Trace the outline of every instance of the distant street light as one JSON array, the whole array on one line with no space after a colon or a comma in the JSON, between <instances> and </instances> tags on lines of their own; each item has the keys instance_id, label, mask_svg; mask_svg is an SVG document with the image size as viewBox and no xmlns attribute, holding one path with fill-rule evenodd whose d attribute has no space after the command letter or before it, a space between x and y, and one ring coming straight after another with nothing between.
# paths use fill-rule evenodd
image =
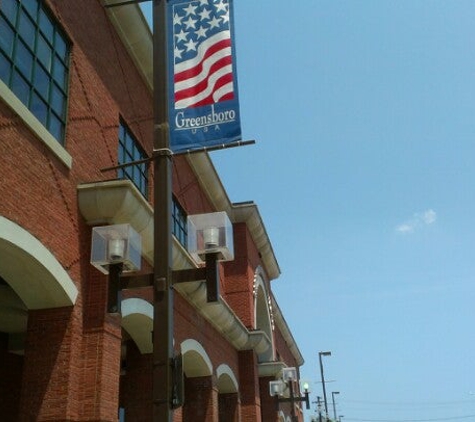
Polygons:
<instances>
[{"instance_id":1,"label":"distant street light","mask_svg":"<svg viewBox=\"0 0 475 422\"><path fill-rule=\"evenodd\" d=\"M328 406L326 394L326 390L324 376L322 358L322 356L331 356L331 352L330 351L327 351L323 352L319 352L319 362L320 366L321 380L323 389L324 403L326 417L328 420Z\"/></svg>"},{"instance_id":2,"label":"distant street light","mask_svg":"<svg viewBox=\"0 0 475 422\"><path fill-rule=\"evenodd\" d=\"M338 391L334 392L332 392L332 401L333 405L334 421L336 422L337 420L336 410L335 401L335 395L340 394L340 392Z\"/></svg>"}]
</instances>

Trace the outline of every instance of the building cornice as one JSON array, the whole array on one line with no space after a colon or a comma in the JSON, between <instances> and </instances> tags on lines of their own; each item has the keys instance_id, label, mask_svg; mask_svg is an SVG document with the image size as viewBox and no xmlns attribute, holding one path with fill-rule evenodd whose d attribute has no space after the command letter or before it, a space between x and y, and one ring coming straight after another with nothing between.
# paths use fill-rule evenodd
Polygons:
<instances>
[{"instance_id":1,"label":"building cornice","mask_svg":"<svg viewBox=\"0 0 475 422\"><path fill-rule=\"evenodd\" d=\"M217 210L226 212L233 223L246 223L252 238L260 254L263 263L263 267L270 280L278 278L280 274L280 269L269 238L256 204L252 202L234 204L230 201L212 162L207 153L196 153L188 156L188 160L194 172L207 196Z\"/></svg>"}]
</instances>

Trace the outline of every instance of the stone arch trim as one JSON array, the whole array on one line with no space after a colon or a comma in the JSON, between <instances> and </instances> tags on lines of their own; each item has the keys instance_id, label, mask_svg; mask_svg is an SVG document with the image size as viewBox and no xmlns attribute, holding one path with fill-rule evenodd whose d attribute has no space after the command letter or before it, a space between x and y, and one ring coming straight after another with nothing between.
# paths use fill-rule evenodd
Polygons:
<instances>
[{"instance_id":1,"label":"stone arch trim","mask_svg":"<svg viewBox=\"0 0 475 422\"><path fill-rule=\"evenodd\" d=\"M216 371L218 390L220 394L238 393L239 389L239 385L235 375L230 367L226 364L222 364L218 366Z\"/></svg>"},{"instance_id":2,"label":"stone arch trim","mask_svg":"<svg viewBox=\"0 0 475 422\"><path fill-rule=\"evenodd\" d=\"M152 335L153 327L153 305L145 300L138 298L129 298L121 301L121 311L122 317L121 322L122 326L127 332L136 344L142 354L152 353L153 351Z\"/></svg>"},{"instance_id":3,"label":"stone arch trim","mask_svg":"<svg viewBox=\"0 0 475 422\"><path fill-rule=\"evenodd\" d=\"M272 346L271 350L266 355L266 357L269 361L274 356L274 343L273 338L274 322L272 310L272 304L265 281L265 275L261 267L258 267L255 272L253 292L254 296L254 325L255 329L263 331L268 336Z\"/></svg>"},{"instance_id":4,"label":"stone arch trim","mask_svg":"<svg viewBox=\"0 0 475 422\"><path fill-rule=\"evenodd\" d=\"M0 274L9 284L22 300L28 309L33 310L54 308L71 306L75 304L78 294L78 289L66 271L52 253L35 237L20 226L0 215Z\"/></svg>"},{"instance_id":5,"label":"stone arch trim","mask_svg":"<svg viewBox=\"0 0 475 422\"><path fill-rule=\"evenodd\" d=\"M213 373L213 365L208 355L202 345L197 341L193 339L187 339L181 343L181 353L183 357L183 370L187 377L198 377L211 376Z\"/></svg>"}]
</instances>

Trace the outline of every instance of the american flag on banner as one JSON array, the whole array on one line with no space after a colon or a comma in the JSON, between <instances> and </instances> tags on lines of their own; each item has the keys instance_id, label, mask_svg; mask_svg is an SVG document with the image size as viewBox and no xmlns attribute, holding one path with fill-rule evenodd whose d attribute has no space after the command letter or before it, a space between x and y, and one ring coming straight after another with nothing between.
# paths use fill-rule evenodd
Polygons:
<instances>
[{"instance_id":1,"label":"american flag on banner","mask_svg":"<svg viewBox=\"0 0 475 422\"><path fill-rule=\"evenodd\" d=\"M215 146L230 145L241 140L240 116L234 50L233 9L233 0L167 0L168 78L168 94L170 137L170 147L176 153L204 149Z\"/></svg>"},{"instance_id":2,"label":"american flag on banner","mask_svg":"<svg viewBox=\"0 0 475 422\"><path fill-rule=\"evenodd\" d=\"M198 0L175 4L173 8L174 64L174 89L175 109L192 108L234 99L234 91L229 7L228 0Z\"/></svg>"}]
</instances>

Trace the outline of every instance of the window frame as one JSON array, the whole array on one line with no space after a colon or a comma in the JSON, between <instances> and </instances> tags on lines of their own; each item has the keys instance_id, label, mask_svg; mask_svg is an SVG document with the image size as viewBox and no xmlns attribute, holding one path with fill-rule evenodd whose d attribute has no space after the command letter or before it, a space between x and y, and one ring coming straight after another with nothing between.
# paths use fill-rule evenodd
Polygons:
<instances>
[{"instance_id":1,"label":"window frame","mask_svg":"<svg viewBox=\"0 0 475 422\"><path fill-rule=\"evenodd\" d=\"M72 43L58 21L44 3L38 0L3 0L0 4L0 20L5 32L12 34L8 42L0 46L0 78L4 85L12 92L47 131L61 146L65 144L69 90L70 62ZM42 54L38 47L42 39L49 49L49 56Z\"/></svg>"},{"instance_id":2,"label":"window frame","mask_svg":"<svg viewBox=\"0 0 475 422\"><path fill-rule=\"evenodd\" d=\"M149 158L144 149L138 141L137 137L133 133L122 117L119 124L118 143L118 164L121 165ZM147 200L149 196L149 162L143 162L145 163L135 164L118 169L117 175L119 179L129 179Z\"/></svg>"}]
</instances>

